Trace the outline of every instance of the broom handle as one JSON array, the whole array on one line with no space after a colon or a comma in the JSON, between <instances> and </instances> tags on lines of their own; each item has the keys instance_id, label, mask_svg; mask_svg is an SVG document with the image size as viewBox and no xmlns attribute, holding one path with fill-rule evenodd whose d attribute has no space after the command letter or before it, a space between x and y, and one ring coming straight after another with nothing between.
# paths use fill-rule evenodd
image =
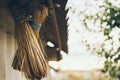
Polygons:
<instances>
[{"instance_id":1,"label":"broom handle","mask_svg":"<svg viewBox=\"0 0 120 80\"><path fill-rule=\"evenodd\" d=\"M56 29L57 34L58 44L59 48L57 56L59 62L60 58L60 50L62 49L60 36L57 22L55 14L55 10L54 9L52 0L48 0L49 7L50 11L50 13L53 19L52 20L54 25Z\"/></svg>"}]
</instances>

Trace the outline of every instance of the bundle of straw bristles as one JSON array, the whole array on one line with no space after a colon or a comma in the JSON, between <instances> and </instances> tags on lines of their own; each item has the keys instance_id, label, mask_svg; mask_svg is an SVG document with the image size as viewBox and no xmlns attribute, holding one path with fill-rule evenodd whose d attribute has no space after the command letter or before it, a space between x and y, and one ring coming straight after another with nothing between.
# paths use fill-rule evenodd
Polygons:
<instances>
[{"instance_id":1,"label":"bundle of straw bristles","mask_svg":"<svg viewBox=\"0 0 120 80\"><path fill-rule=\"evenodd\" d=\"M25 75L27 79L34 80L40 80L46 76L48 72L49 67L48 66L48 62L45 56L45 52L42 46L42 45L41 41L37 41L39 40L39 31L41 30L33 28L32 27L29 23L28 21L24 21L23 23L17 22L15 24L15 30L16 38L18 46L18 48L14 56L13 63L12 62L12 67L17 70L22 71ZM44 5L42 9L39 8L39 7L35 9L33 16L32 14L34 22L37 24L42 24L44 21L48 13L48 10Z\"/></svg>"}]
</instances>

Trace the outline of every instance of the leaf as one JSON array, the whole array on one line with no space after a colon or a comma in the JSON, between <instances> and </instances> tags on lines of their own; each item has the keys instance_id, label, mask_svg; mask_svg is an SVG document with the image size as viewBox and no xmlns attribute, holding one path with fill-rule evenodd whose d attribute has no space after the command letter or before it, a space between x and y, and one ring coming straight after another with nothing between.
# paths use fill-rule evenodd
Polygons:
<instances>
[{"instance_id":1,"label":"leaf","mask_svg":"<svg viewBox=\"0 0 120 80\"><path fill-rule=\"evenodd\" d=\"M105 29L104 31L104 35L109 35L109 34L111 31L111 29Z\"/></svg>"},{"instance_id":2,"label":"leaf","mask_svg":"<svg viewBox=\"0 0 120 80\"><path fill-rule=\"evenodd\" d=\"M111 57L110 56L110 54L106 52L105 53L105 58Z\"/></svg>"}]
</instances>

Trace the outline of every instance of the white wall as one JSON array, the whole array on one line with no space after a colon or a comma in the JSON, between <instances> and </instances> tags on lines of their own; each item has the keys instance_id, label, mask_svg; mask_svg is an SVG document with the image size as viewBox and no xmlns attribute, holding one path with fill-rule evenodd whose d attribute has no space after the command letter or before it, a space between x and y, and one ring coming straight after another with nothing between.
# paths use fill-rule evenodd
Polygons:
<instances>
[{"instance_id":1,"label":"white wall","mask_svg":"<svg viewBox=\"0 0 120 80\"><path fill-rule=\"evenodd\" d=\"M26 80L24 76L21 72L16 71L12 69L11 65L14 53L15 53L16 49L14 37L14 35L10 33L6 33L6 31L4 29L0 28L0 80Z\"/></svg>"}]
</instances>

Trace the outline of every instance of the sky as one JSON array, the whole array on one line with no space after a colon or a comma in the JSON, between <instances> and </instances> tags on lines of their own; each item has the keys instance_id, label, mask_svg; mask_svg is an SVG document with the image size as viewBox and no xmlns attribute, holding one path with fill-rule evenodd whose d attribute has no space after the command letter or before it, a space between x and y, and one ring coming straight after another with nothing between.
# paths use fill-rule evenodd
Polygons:
<instances>
[{"instance_id":1,"label":"sky","mask_svg":"<svg viewBox=\"0 0 120 80\"><path fill-rule=\"evenodd\" d=\"M104 9L99 9L99 5L103 4L103 0L68 0L66 7L66 11L67 9L68 11L66 18L67 19L68 19L67 23L68 27L68 55L61 51L61 53L63 57L63 59L58 62L54 61L48 63L51 65L55 68L59 68L63 70L87 70L100 69L104 67L104 64L105 58L101 57L98 56L95 51L98 50L98 51L102 49L100 48L103 44L103 43L105 44L104 49L108 52L110 51L113 46L113 53L117 50L120 44L119 42L120 34L120 29L118 28L117 27L112 30L109 36L113 37L112 38L112 40L108 40L106 41L104 40L108 37L104 36L103 30L104 28L105 27L101 28L98 26L100 25L99 21L94 25L92 25L93 21L87 21L88 25L89 30L88 28L87 30L85 26L83 26L82 19L84 19L84 15L93 15L98 12L103 10ZM120 7L119 4L120 4L120 0L117 0L117 2L114 0L108 0L111 1L113 5ZM83 10L84 11L86 12L83 14L81 14ZM89 45L91 47L88 47L88 43ZM106 28L106 24L104 24L105 26ZM112 46L111 44L112 42Z\"/></svg>"}]
</instances>

